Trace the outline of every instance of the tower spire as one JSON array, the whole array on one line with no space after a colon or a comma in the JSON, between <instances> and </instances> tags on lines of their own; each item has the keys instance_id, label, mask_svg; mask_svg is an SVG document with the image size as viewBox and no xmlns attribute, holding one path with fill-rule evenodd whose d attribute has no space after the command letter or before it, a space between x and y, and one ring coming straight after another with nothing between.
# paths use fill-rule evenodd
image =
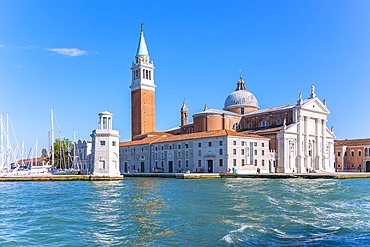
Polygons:
<instances>
[{"instance_id":1,"label":"tower spire","mask_svg":"<svg viewBox=\"0 0 370 247\"><path fill-rule=\"evenodd\" d=\"M142 22L141 27L141 29L139 42L137 51L136 56L149 56L149 55L146 43L144 36L144 25Z\"/></svg>"},{"instance_id":2,"label":"tower spire","mask_svg":"<svg viewBox=\"0 0 370 247\"><path fill-rule=\"evenodd\" d=\"M185 97L183 103L183 104L180 111L181 113L181 126L183 126L187 124L188 124L188 108L186 105Z\"/></svg>"}]
</instances>

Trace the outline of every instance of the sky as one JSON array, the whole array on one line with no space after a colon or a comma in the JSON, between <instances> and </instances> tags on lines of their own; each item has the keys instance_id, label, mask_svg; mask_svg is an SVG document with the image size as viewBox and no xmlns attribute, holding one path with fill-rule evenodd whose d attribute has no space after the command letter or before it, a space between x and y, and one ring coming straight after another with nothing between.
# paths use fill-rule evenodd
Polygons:
<instances>
[{"instance_id":1,"label":"sky","mask_svg":"<svg viewBox=\"0 0 370 247\"><path fill-rule=\"evenodd\" d=\"M98 114L106 110L113 113L113 128L120 131L121 141L131 140L131 112L130 104L131 64L134 60L139 39L141 22L145 24L145 37L151 59L155 64L156 104L156 115L157 131L163 131L180 125L180 108L185 97L190 116L203 110L205 103L209 108L222 109L227 96L234 91L241 69L248 90L257 97L260 109L295 103L301 91L304 98L309 98L311 85L315 85L317 95L321 100L326 99L330 113L327 126L333 126L337 139L370 138L370 96L370 0L321 0L299 1L293 0L267 1L230 0L226 1L129 1L111 0L107 1L81 0L0 0L0 113L9 115L19 144L24 141L26 147L33 147L37 138L39 150L48 146L48 132L50 128L50 108L55 112L55 136L73 139L73 130L78 138L89 140L92 130L98 128Z\"/></svg>"}]
</instances>

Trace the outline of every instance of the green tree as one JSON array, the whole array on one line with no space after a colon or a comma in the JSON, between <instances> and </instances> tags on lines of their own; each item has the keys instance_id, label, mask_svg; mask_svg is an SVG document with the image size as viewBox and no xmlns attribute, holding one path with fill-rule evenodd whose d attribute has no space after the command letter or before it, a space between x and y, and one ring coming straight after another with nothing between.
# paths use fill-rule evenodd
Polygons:
<instances>
[{"instance_id":1,"label":"green tree","mask_svg":"<svg viewBox=\"0 0 370 247\"><path fill-rule=\"evenodd\" d=\"M67 169L71 167L72 166L73 156L73 152L74 146L72 142L68 140L70 139L60 138L62 139L56 139L54 143L54 167L57 169Z\"/></svg>"},{"instance_id":2,"label":"green tree","mask_svg":"<svg viewBox=\"0 0 370 247\"><path fill-rule=\"evenodd\" d=\"M41 152L41 157L46 158L48 157L48 153L46 148L43 148Z\"/></svg>"}]
</instances>

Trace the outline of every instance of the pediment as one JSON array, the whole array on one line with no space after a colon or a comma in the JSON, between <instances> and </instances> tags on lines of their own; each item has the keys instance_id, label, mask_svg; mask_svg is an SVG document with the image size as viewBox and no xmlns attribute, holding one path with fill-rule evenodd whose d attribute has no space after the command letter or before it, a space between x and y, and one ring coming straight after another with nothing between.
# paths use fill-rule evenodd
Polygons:
<instances>
[{"instance_id":1,"label":"pediment","mask_svg":"<svg viewBox=\"0 0 370 247\"><path fill-rule=\"evenodd\" d=\"M316 98L310 100L304 103L301 107L301 109L313 112L327 114L325 115L330 114L330 112L326 106L316 97Z\"/></svg>"}]
</instances>

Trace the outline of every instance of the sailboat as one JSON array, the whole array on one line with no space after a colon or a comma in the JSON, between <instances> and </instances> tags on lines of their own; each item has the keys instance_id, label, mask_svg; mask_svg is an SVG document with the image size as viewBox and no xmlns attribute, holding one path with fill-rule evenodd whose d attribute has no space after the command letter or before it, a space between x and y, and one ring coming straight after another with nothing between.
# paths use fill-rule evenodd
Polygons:
<instances>
[{"instance_id":1,"label":"sailboat","mask_svg":"<svg viewBox=\"0 0 370 247\"><path fill-rule=\"evenodd\" d=\"M75 175L80 174L80 169L74 165L74 159L72 160L70 154L70 150L71 152L69 145L67 146L67 150L65 150L65 146L63 143L64 139L62 138L59 139L59 159L58 169L56 169L55 162L55 152L54 147L55 149L54 142L55 142L54 135L54 116L53 109L51 109L51 159L52 161L51 166L51 170L53 175ZM71 167L69 161L71 161L72 165ZM67 157L65 157L65 153L67 153ZM73 149L75 150L75 146ZM75 153L74 156L75 158Z\"/></svg>"}]
</instances>

